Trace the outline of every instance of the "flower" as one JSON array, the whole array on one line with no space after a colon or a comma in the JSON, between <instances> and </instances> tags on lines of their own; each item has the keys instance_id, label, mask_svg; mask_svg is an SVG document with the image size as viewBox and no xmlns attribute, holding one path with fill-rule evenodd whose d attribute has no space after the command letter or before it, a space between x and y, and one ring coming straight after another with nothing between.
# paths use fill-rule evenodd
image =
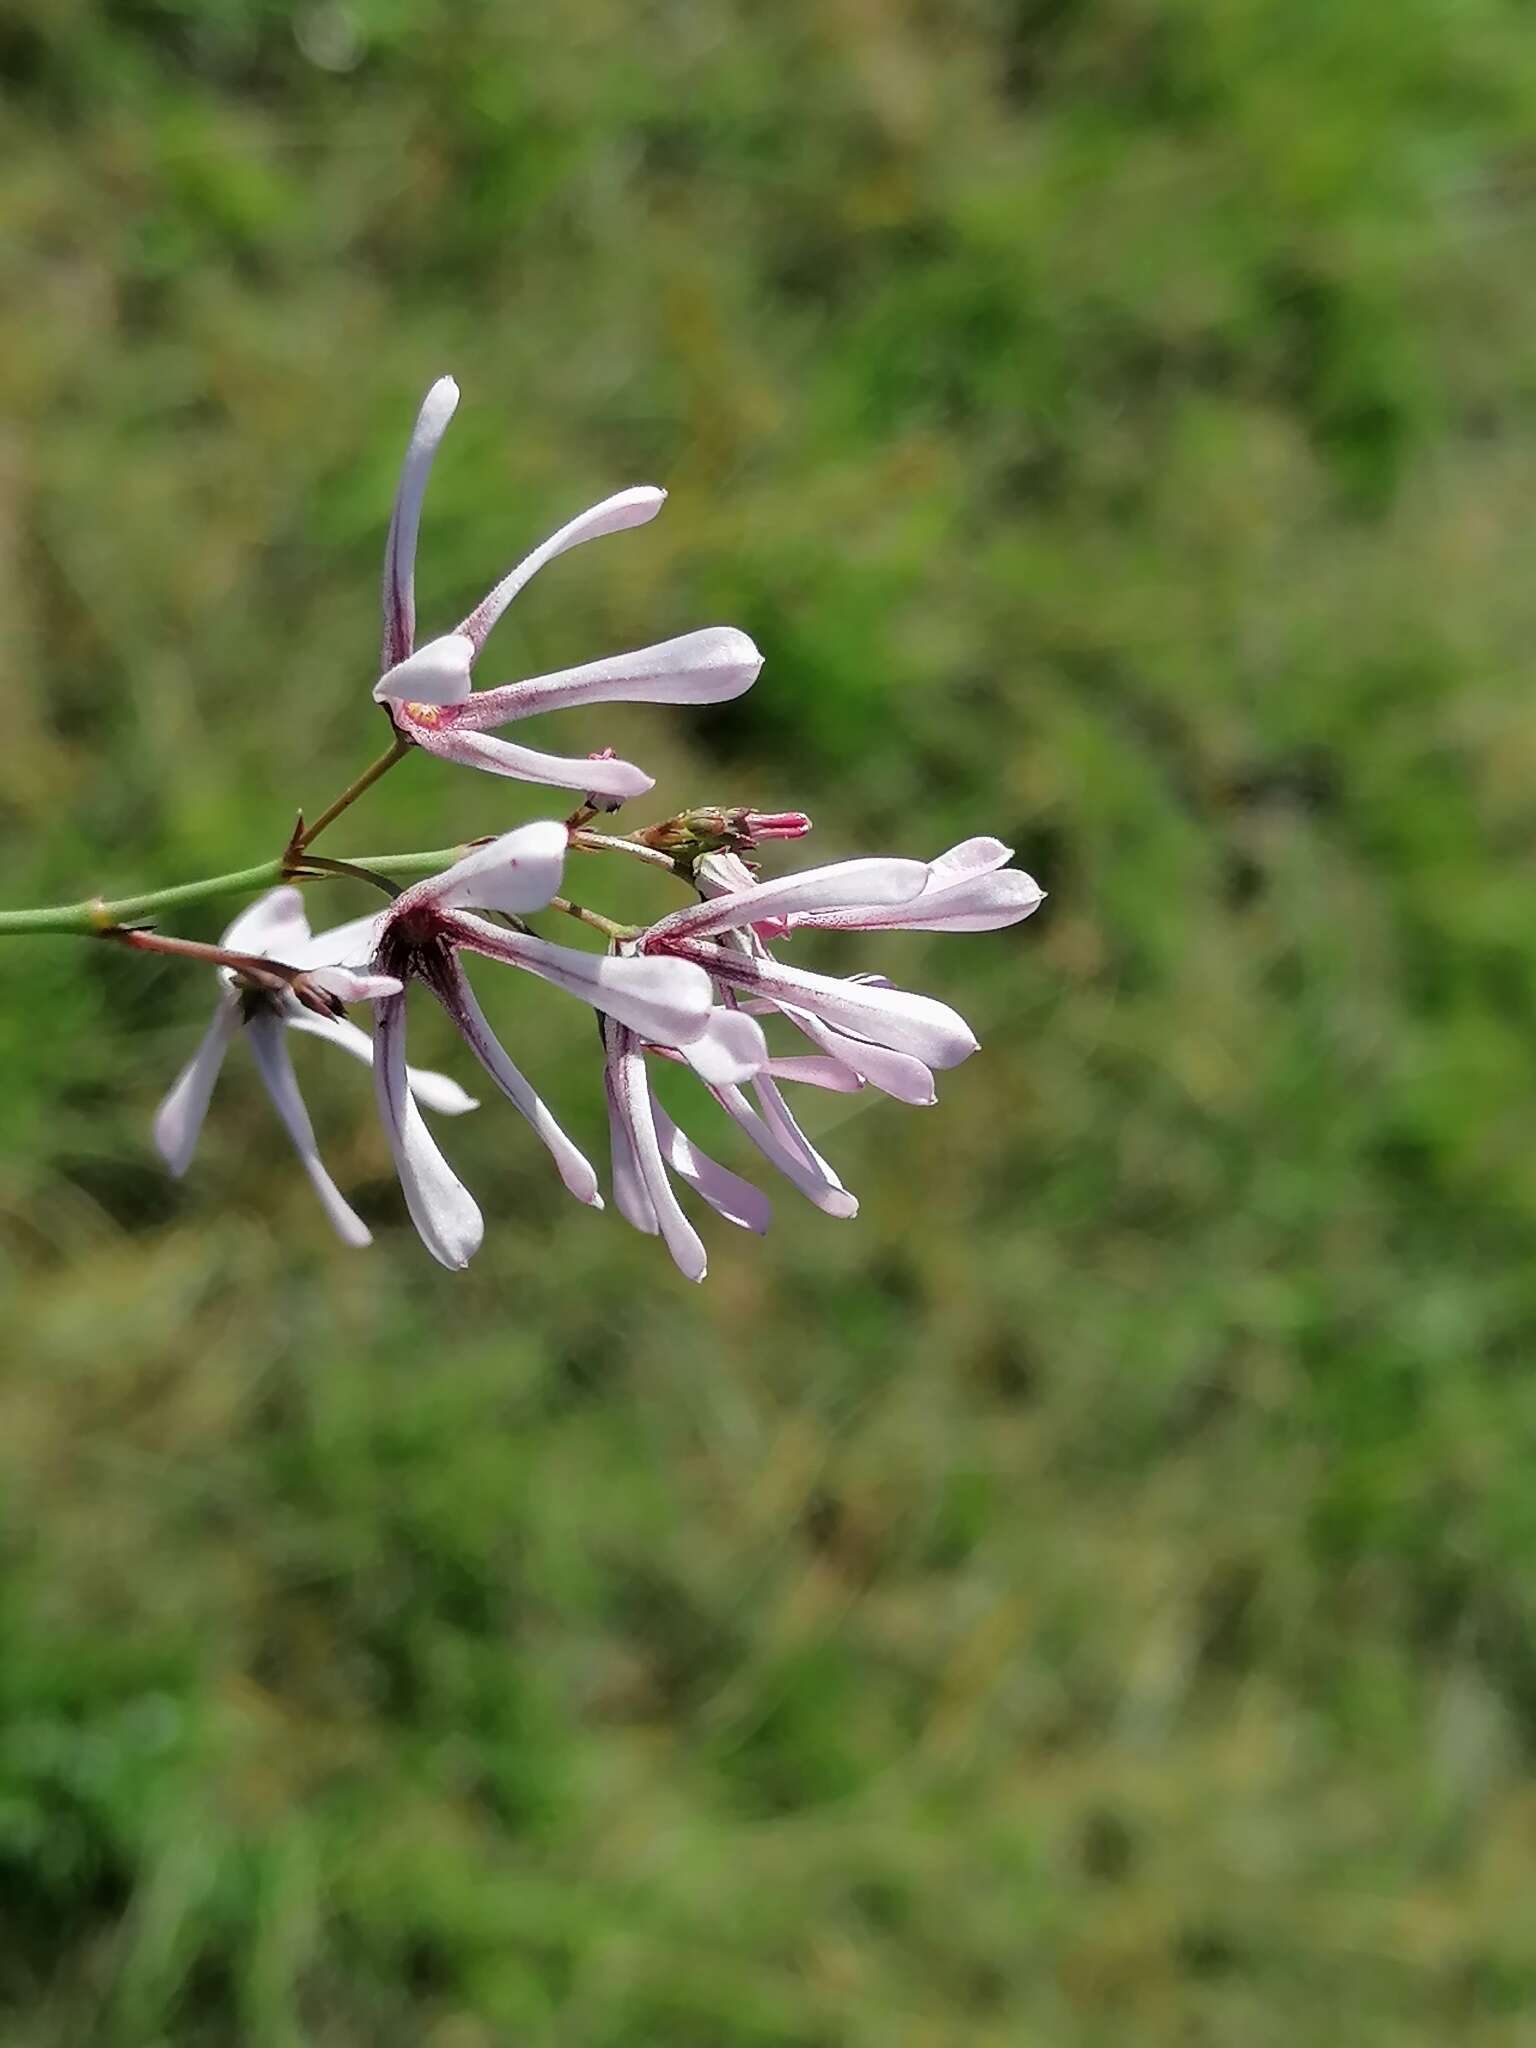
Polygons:
<instances>
[{"instance_id":1,"label":"flower","mask_svg":"<svg viewBox=\"0 0 1536 2048\"><path fill-rule=\"evenodd\" d=\"M613 758L559 758L488 736L490 730L547 710L608 701L704 704L728 700L749 689L761 669L761 656L748 635L729 627L709 627L641 650L474 693L470 675L492 628L521 589L543 565L583 541L645 523L655 516L667 494L653 486L639 486L614 495L574 518L518 564L451 633L415 646L414 562L421 506L434 456L458 402L458 386L446 376L432 385L420 409L403 467L386 546L383 594L382 674L372 694L386 706L398 734L432 755L501 775L622 800L652 788L654 780L632 764Z\"/></svg>"},{"instance_id":2,"label":"flower","mask_svg":"<svg viewBox=\"0 0 1536 2048\"><path fill-rule=\"evenodd\" d=\"M710 1036L712 993L707 974L685 960L587 953L489 922L473 909L513 914L544 908L556 894L568 841L564 825L546 821L520 827L477 849L441 874L406 890L372 925L373 969L395 985L375 1008L375 1079L380 1109L412 1220L428 1249L444 1266L463 1267L480 1243L483 1227L479 1209L439 1151L412 1101L405 1063L405 985L419 978L441 1003L475 1056L544 1142L568 1191L590 1207L602 1207L594 1171L502 1048L478 1004L457 957L462 950L523 968L577 995L611 1018L668 1047L687 1047Z\"/></svg>"},{"instance_id":3,"label":"flower","mask_svg":"<svg viewBox=\"0 0 1536 2048\"><path fill-rule=\"evenodd\" d=\"M753 1060L751 1044L736 1042L741 1072L724 1072L725 1022L712 1025L713 1073L688 1046L680 1052L765 1159L829 1216L852 1217L858 1203L801 1129L777 1084L790 1080L848 1093L871 1083L902 1100L921 1105L935 1100L932 1069L954 1066L978 1048L968 1024L946 1005L868 977L835 978L785 966L773 958L767 943L802 927L846 929L982 930L1017 922L1037 908L1042 893L1028 875L1005 867L1011 851L994 840L977 838L930 862L872 858L836 863L776 882L760 883L733 852L708 855L694 869L705 900L657 921L638 943L641 953L687 959L707 970L744 1026L743 1010L787 1015L818 1050L810 1056ZM660 1231L681 1271L702 1279L704 1251L673 1194L664 1169L669 1165L727 1219L757 1231L766 1227L767 1205L757 1192L696 1149L656 1104L645 1076L641 1045L632 1032L609 1030L605 1043L616 1200L624 1216L642 1230Z\"/></svg>"},{"instance_id":4,"label":"flower","mask_svg":"<svg viewBox=\"0 0 1536 2048\"><path fill-rule=\"evenodd\" d=\"M230 1045L243 1032L248 1039L263 1082L335 1229L349 1246L367 1247L372 1235L341 1195L319 1158L313 1128L297 1084L286 1040L288 1029L317 1036L371 1065L374 1049L368 1036L344 1017L325 1014L282 985L221 966L221 994L203 1041L161 1104L154 1123L155 1142L173 1175L181 1177L190 1165L216 1080ZM311 936L299 890L285 886L272 890L248 906L226 929L221 944L226 950L303 969L306 992L338 1001L375 1000L398 992L399 983L387 977L356 974L334 963L352 928ZM406 1082L415 1098L441 1113L460 1114L477 1106L455 1081L435 1073L410 1070Z\"/></svg>"}]
</instances>

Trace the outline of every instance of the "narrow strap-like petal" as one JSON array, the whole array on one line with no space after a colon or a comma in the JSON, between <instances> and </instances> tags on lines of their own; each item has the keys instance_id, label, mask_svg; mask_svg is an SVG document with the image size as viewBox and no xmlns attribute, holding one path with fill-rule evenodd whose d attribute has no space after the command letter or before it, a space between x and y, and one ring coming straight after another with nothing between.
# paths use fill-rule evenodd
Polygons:
<instances>
[{"instance_id":1,"label":"narrow strap-like petal","mask_svg":"<svg viewBox=\"0 0 1536 2048\"><path fill-rule=\"evenodd\" d=\"M594 1170L501 1046L461 970L455 965L448 970L440 987L436 981L429 983L470 1048L496 1084L513 1103L551 1154L562 1182L579 1201L599 1210L603 1204Z\"/></svg>"},{"instance_id":2,"label":"narrow strap-like petal","mask_svg":"<svg viewBox=\"0 0 1536 2048\"><path fill-rule=\"evenodd\" d=\"M540 568L567 550L590 539L643 524L656 516L667 494L654 486L639 486L620 492L577 516L524 558L463 621L458 630L471 640L477 652L512 600Z\"/></svg>"},{"instance_id":3,"label":"narrow strap-like petal","mask_svg":"<svg viewBox=\"0 0 1536 2048\"><path fill-rule=\"evenodd\" d=\"M843 1093L859 1093L865 1086L864 1077L836 1058L811 1055L792 1055L769 1060L763 1071L776 1081L814 1086L830 1092Z\"/></svg>"},{"instance_id":4,"label":"narrow strap-like petal","mask_svg":"<svg viewBox=\"0 0 1536 2048\"><path fill-rule=\"evenodd\" d=\"M218 1073L241 1020L238 998L225 993L220 1000L202 1041L159 1107L154 1122L154 1141L171 1173L179 1178L185 1173L193 1157Z\"/></svg>"},{"instance_id":5,"label":"narrow strap-like petal","mask_svg":"<svg viewBox=\"0 0 1536 2048\"><path fill-rule=\"evenodd\" d=\"M301 891L286 884L265 893L241 910L223 933L221 943L228 950L280 960L288 964L299 964L303 952L312 942Z\"/></svg>"},{"instance_id":6,"label":"narrow strap-like petal","mask_svg":"<svg viewBox=\"0 0 1536 2048\"><path fill-rule=\"evenodd\" d=\"M805 1009L839 1029L912 1056L927 1066L943 1069L957 1065L977 1049L977 1041L963 1018L947 1005L925 996L787 967L778 962L752 958L709 943L687 941L679 950L688 958L703 963L716 978L748 993Z\"/></svg>"},{"instance_id":7,"label":"narrow strap-like petal","mask_svg":"<svg viewBox=\"0 0 1536 2048\"><path fill-rule=\"evenodd\" d=\"M699 1038L709 1025L713 997L707 973L686 961L640 956L616 956L585 952L530 935L510 932L462 911L453 915L454 932L460 943L485 956L530 970L639 1032L642 1038L673 1046L687 1046ZM687 974L654 971L662 969L688 969Z\"/></svg>"},{"instance_id":8,"label":"narrow strap-like petal","mask_svg":"<svg viewBox=\"0 0 1536 2048\"><path fill-rule=\"evenodd\" d=\"M652 1108L657 1134L666 1163L725 1220L760 1235L766 1232L772 1220L772 1204L760 1190L722 1165L694 1145L653 1097Z\"/></svg>"},{"instance_id":9,"label":"narrow strap-like petal","mask_svg":"<svg viewBox=\"0 0 1536 2048\"><path fill-rule=\"evenodd\" d=\"M822 1212L839 1219L852 1218L858 1211L858 1200L844 1188L828 1164L803 1139L800 1145L786 1144L739 1088L729 1087L710 1091L739 1126L765 1159Z\"/></svg>"},{"instance_id":10,"label":"narrow strap-like petal","mask_svg":"<svg viewBox=\"0 0 1536 2048\"><path fill-rule=\"evenodd\" d=\"M485 730L545 711L603 702L625 701L676 704L707 704L731 700L749 689L762 668L762 656L751 639L735 628L713 626L647 648L477 693L466 703L457 723Z\"/></svg>"},{"instance_id":11,"label":"narrow strap-like petal","mask_svg":"<svg viewBox=\"0 0 1536 2048\"><path fill-rule=\"evenodd\" d=\"M385 671L373 688L374 701L383 703L457 706L471 694L470 673L473 650L468 640L457 632L436 638Z\"/></svg>"},{"instance_id":12,"label":"narrow strap-like petal","mask_svg":"<svg viewBox=\"0 0 1536 2048\"><path fill-rule=\"evenodd\" d=\"M434 757L516 780L625 800L645 793L654 786L654 779L633 764L617 759L597 759L555 756L480 733L453 721L436 728L412 723L409 731L421 749Z\"/></svg>"},{"instance_id":13,"label":"narrow strap-like petal","mask_svg":"<svg viewBox=\"0 0 1536 2048\"><path fill-rule=\"evenodd\" d=\"M632 1032L619 1028L611 1059L616 1097L642 1181L662 1237L679 1271L696 1284L704 1279L708 1264L704 1246L681 1208L669 1181L658 1138L648 1077L638 1039Z\"/></svg>"},{"instance_id":14,"label":"narrow strap-like petal","mask_svg":"<svg viewBox=\"0 0 1536 2048\"><path fill-rule=\"evenodd\" d=\"M793 926L832 929L981 932L1006 928L1030 916L1044 899L1044 893L1034 879L1022 870L1007 869L961 877L943 886L929 886L909 904L808 912L790 919Z\"/></svg>"},{"instance_id":15,"label":"narrow strap-like petal","mask_svg":"<svg viewBox=\"0 0 1536 2048\"><path fill-rule=\"evenodd\" d=\"M375 1046L374 1079L380 1113L411 1218L427 1249L442 1265L456 1270L466 1265L483 1240L483 1219L472 1197L453 1172L432 1137L408 1087L405 1054L405 995L385 999L374 1011Z\"/></svg>"},{"instance_id":16,"label":"narrow strap-like petal","mask_svg":"<svg viewBox=\"0 0 1536 2048\"><path fill-rule=\"evenodd\" d=\"M905 903L919 895L927 880L927 866L923 862L894 858L867 858L831 864L686 907L662 918L648 933L647 945L706 936L828 906L862 906Z\"/></svg>"},{"instance_id":17,"label":"narrow strap-like petal","mask_svg":"<svg viewBox=\"0 0 1536 2048\"><path fill-rule=\"evenodd\" d=\"M643 1234L658 1235L659 1223L641 1168L624 1096L620 1086L619 1064L630 1035L610 1019L604 1019L602 1025L605 1052L604 1089L610 1133L611 1163L615 1204L623 1218Z\"/></svg>"},{"instance_id":18,"label":"narrow strap-like petal","mask_svg":"<svg viewBox=\"0 0 1536 2048\"><path fill-rule=\"evenodd\" d=\"M544 908L560 886L567 847L567 829L557 821L539 821L515 829L474 850L441 873L415 884L401 895L385 918L388 923L411 915L419 908L476 908L512 913L530 912Z\"/></svg>"},{"instance_id":19,"label":"narrow strap-like petal","mask_svg":"<svg viewBox=\"0 0 1536 2048\"><path fill-rule=\"evenodd\" d=\"M250 1044L265 1086L293 1142L301 1162L335 1230L345 1243L357 1249L372 1244L371 1233L345 1200L320 1159L312 1125L297 1084L285 1038L284 1021L273 1011L256 1014L247 1027Z\"/></svg>"},{"instance_id":20,"label":"narrow strap-like petal","mask_svg":"<svg viewBox=\"0 0 1536 2048\"><path fill-rule=\"evenodd\" d=\"M458 403L459 391L452 377L441 377L430 387L419 411L403 464L386 544L382 590L383 622L381 668L387 670L409 654L414 642L414 568L421 506L434 457Z\"/></svg>"},{"instance_id":21,"label":"narrow strap-like petal","mask_svg":"<svg viewBox=\"0 0 1536 2048\"><path fill-rule=\"evenodd\" d=\"M287 1028L322 1039L340 1048L367 1066L372 1067L374 1052L373 1040L349 1019L323 1017L296 1004L292 1010L285 1008L284 1019ZM478 1107L478 1102L455 1080L438 1072L407 1066L407 1083L412 1093L423 1106L437 1113L455 1115L466 1113Z\"/></svg>"}]
</instances>

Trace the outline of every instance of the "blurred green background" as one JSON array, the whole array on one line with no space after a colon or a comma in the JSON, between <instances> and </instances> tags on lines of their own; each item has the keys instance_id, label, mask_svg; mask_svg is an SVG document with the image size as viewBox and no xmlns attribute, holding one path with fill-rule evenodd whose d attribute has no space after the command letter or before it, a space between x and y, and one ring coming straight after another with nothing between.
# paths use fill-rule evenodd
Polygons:
<instances>
[{"instance_id":1,"label":"blurred green background","mask_svg":"<svg viewBox=\"0 0 1536 2048\"><path fill-rule=\"evenodd\" d=\"M1003 835L1052 894L1034 922L992 938L853 940L814 958L893 974L963 1007L985 1041L933 1110L806 1105L864 1213L835 1226L783 1191L763 1244L713 1224L703 1291L615 1217L578 1209L510 1108L441 1127L491 1226L468 1274L441 1273L409 1235L361 1071L299 1050L328 1159L380 1237L362 1257L334 1244L238 1049L185 1186L161 1173L147 1127L210 1002L204 973L59 938L7 941L0 987L0 2036L9 2048L311 2042L318 2048L1086 2048L1536 2042L1536 886L1536 588L1536 34L1516 0L723 0L318 0L11 0L0 15L0 577L4 902L145 888L261 858L374 752L377 561L404 435L426 382L452 369L466 393L427 506L420 587L425 626L441 631L531 542L609 489L655 479L673 495L654 527L583 549L540 576L493 641L488 683L722 621L748 628L769 657L756 692L716 712L590 711L516 735L570 751L613 742L661 779L634 824L688 801L807 807L821 858ZM550 798L413 758L335 833L330 852L434 845L545 813ZM605 1142L588 1013L494 973L480 983L515 1053L594 1154ZM472 1080L424 1003L412 1042ZM673 902L624 875L605 901Z\"/></svg>"}]
</instances>

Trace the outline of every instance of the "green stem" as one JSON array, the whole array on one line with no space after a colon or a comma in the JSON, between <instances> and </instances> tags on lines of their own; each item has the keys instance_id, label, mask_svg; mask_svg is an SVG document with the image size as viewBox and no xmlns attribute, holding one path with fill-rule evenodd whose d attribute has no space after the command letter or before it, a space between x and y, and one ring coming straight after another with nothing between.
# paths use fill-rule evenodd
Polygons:
<instances>
[{"instance_id":1,"label":"green stem","mask_svg":"<svg viewBox=\"0 0 1536 2048\"><path fill-rule=\"evenodd\" d=\"M547 908L567 915L599 931L612 940L631 940L640 936L641 928L616 922L560 895L550 897Z\"/></svg>"},{"instance_id":2,"label":"green stem","mask_svg":"<svg viewBox=\"0 0 1536 2048\"><path fill-rule=\"evenodd\" d=\"M396 734L389 750L377 759L326 808L315 821L296 833L289 850L291 857L303 852L334 821L410 751L412 743Z\"/></svg>"},{"instance_id":3,"label":"green stem","mask_svg":"<svg viewBox=\"0 0 1536 2048\"><path fill-rule=\"evenodd\" d=\"M69 904L0 912L0 935L82 934L97 935L110 927L134 923L174 908L196 905L222 896L251 894L303 875L302 858L294 864L286 854L251 867L159 890L112 900L93 898ZM355 864L387 876L415 879L440 871L462 857L466 848L457 846L418 853L359 857Z\"/></svg>"}]
</instances>

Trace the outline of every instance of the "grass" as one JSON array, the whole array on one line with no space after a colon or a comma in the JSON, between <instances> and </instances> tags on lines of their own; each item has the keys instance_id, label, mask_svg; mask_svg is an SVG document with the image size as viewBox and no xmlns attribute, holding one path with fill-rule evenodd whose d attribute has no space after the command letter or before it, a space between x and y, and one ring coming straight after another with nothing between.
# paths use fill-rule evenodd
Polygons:
<instances>
[{"instance_id":1,"label":"grass","mask_svg":"<svg viewBox=\"0 0 1536 2048\"><path fill-rule=\"evenodd\" d=\"M490 8L20 1L0 29L11 100L0 226L0 567L5 905L147 888L263 858L373 755L376 564L402 437L424 384L451 368L465 389L424 526L423 616L447 623L527 544L608 489L652 478L673 491L660 521L551 568L498 632L496 682L719 620L746 626L770 657L757 690L715 713L589 712L537 729L541 746L615 745L659 775L658 801L805 806L821 857L1000 833L1052 893L1036 921L994 939L895 937L813 957L888 972L958 1003L985 1041L932 1112L825 1108L816 1129L865 1208L838 1227L783 1198L765 1244L710 1233L712 1276L696 1293L618 1219L568 1205L516 1121L490 1108L446 1135L492 1226L468 1274L440 1274L409 1237L362 1075L311 1090L328 1160L381 1239L364 1258L331 1244L247 1068L232 1061L189 1182L160 1174L147 1126L210 995L198 973L66 939L8 940L0 1006L0 2033L18 2048L249 2043L255 2048L848 2048L1516 2044L1531 2039L1536 1707L1536 1086L1536 737L1528 531L1536 484L1536 269L1529 261L1536 61L1523 9L999 0ZM337 829L334 851L434 845L540 814L541 796L412 759ZM604 1143L589 1032L554 993L486 978L485 1001L581 1143Z\"/></svg>"}]
</instances>

